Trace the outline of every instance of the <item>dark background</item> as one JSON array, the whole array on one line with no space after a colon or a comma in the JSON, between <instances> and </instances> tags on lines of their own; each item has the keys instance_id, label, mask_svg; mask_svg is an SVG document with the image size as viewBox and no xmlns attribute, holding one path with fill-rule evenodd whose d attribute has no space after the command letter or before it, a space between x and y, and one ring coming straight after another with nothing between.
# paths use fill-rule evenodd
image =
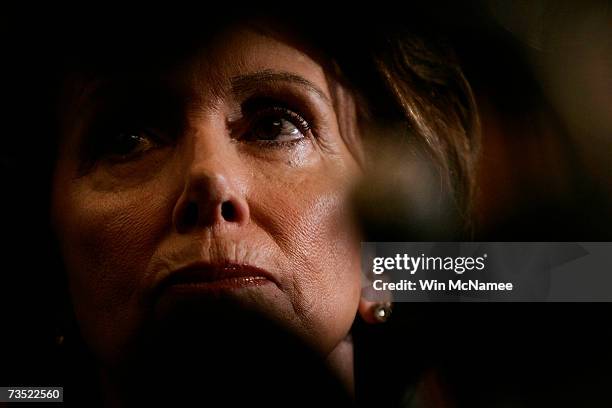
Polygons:
<instances>
[{"instance_id":1,"label":"dark background","mask_svg":"<svg viewBox=\"0 0 612 408\"><path fill-rule=\"evenodd\" d=\"M401 6L382 3L345 11L343 25L368 18L397 20L417 9L447 36L456 49L476 96L481 116L483 140L479 165L475 241L611 241L612 161L612 7L606 1L482 1L461 3L406 3ZM396 305L392 320L383 327L356 326L358 388L365 390L361 396L373 406L391 406L417 389L439 404L451 399L458 407L612 406L612 398L606 390L612 379L612 330L608 321L612 308L609 304L492 304L433 303ZM41 40L57 30L65 30L73 17L61 10L31 10L7 11L1 18L1 102L3 119L0 160L1 210L3 230L0 299L1 314L0 385L50 385L63 364L55 352L56 307L62 284L51 278L58 266L48 264L48 232L44 192L38 188L51 174L35 162L49 148L40 135L48 118L38 107L47 102L45 66L53 56ZM82 13L80 18L104 20L106 15L98 10Z\"/></svg>"}]
</instances>

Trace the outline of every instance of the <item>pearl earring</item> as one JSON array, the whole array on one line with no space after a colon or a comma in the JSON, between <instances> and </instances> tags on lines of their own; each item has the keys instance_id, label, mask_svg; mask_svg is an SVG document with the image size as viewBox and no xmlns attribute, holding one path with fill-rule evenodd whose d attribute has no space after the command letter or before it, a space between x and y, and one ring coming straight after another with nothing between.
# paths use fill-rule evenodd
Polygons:
<instances>
[{"instance_id":1,"label":"pearl earring","mask_svg":"<svg viewBox=\"0 0 612 408\"><path fill-rule=\"evenodd\" d=\"M375 304L372 308L372 312L375 320L380 323L386 322L390 318L392 310L391 302L385 302L383 303L379 303Z\"/></svg>"}]
</instances>

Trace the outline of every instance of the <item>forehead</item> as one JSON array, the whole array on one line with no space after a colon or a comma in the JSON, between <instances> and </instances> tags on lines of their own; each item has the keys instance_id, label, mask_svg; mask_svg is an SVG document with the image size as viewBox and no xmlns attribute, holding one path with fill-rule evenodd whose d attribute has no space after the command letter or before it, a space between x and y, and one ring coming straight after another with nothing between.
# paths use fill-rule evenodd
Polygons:
<instances>
[{"instance_id":1,"label":"forehead","mask_svg":"<svg viewBox=\"0 0 612 408\"><path fill-rule=\"evenodd\" d=\"M177 42L177 51L164 46L129 50L129 46L120 48L117 52L103 53L89 61L89 67L70 76L62 96L64 107L62 117L74 117L74 108L81 112L80 116L118 102L129 103L146 100L163 100L174 109L187 105L198 108L211 106L227 97L231 93L247 93L252 89L263 86L294 84L316 95L333 110L333 90L321 57L314 48L287 31L276 30L273 24L249 23L229 27L196 38L184 37L174 37L171 42Z\"/></svg>"},{"instance_id":2,"label":"forehead","mask_svg":"<svg viewBox=\"0 0 612 408\"><path fill-rule=\"evenodd\" d=\"M143 50L135 48L132 53L124 48L98 58L94 56L82 70L76 69L76 75L69 76L70 101L75 102L75 96L86 104L110 89L115 91L121 88L147 88L152 86L165 88L176 97L211 98L226 94L230 90L239 90L247 85L285 79L309 88L323 99L330 98L328 79L320 56L315 53L311 47L289 35L260 24L243 24L229 27L210 35L200 37L195 41L191 38L184 38L184 42L189 45L177 52L164 47ZM251 81L239 81L248 76ZM181 42L180 37L171 40Z\"/></svg>"},{"instance_id":3,"label":"forehead","mask_svg":"<svg viewBox=\"0 0 612 408\"><path fill-rule=\"evenodd\" d=\"M189 88L218 94L231 89L236 91L245 90L248 86L257 85L258 80L262 82L270 82L274 80L293 82L307 88L325 99L329 94L326 72L315 56L305 46L289 36L262 29L256 26L245 26L228 29L216 36L207 46L200 49L170 76L175 80L180 81Z\"/></svg>"},{"instance_id":4,"label":"forehead","mask_svg":"<svg viewBox=\"0 0 612 408\"><path fill-rule=\"evenodd\" d=\"M279 71L286 71L313 78L323 80L324 76L323 67L316 61L311 48L307 50L306 45L286 34L275 32L260 26L251 25L247 26L230 28L215 36L209 45L195 55L196 68L210 68L215 71L227 71L233 73L242 73L246 70L263 70L273 66Z\"/></svg>"}]
</instances>

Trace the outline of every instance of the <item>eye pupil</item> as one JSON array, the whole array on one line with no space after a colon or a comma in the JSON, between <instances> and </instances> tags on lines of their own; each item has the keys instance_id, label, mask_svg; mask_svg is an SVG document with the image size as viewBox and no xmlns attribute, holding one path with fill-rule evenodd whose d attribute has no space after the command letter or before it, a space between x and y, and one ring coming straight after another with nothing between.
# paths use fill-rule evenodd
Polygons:
<instances>
[{"instance_id":1,"label":"eye pupil","mask_svg":"<svg viewBox=\"0 0 612 408\"><path fill-rule=\"evenodd\" d=\"M282 121L280 120L272 120L268 127L269 128L268 130L273 134L282 131Z\"/></svg>"},{"instance_id":2,"label":"eye pupil","mask_svg":"<svg viewBox=\"0 0 612 408\"><path fill-rule=\"evenodd\" d=\"M115 139L114 147L115 153L120 154L128 154L134 151L138 147L141 142L141 137L135 134L131 133L119 133Z\"/></svg>"},{"instance_id":3,"label":"eye pupil","mask_svg":"<svg viewBox=\"0 0 612 408\"><path fill-rule=\"evenodd\" d=\"M151 143L148 137L137 132L117 132L109 136L104 145L103 151L105 155L112 157L117 157L122 158L146 151L151 147Z\"/></svg>"},{"instance_id":4,"label":"eye pupil","mask_svg":"<svg viewBox=\"0 0 612 408\"><path fill-rule=\"evenodd\" d=\"M256 124L253 134L254 138L260 140L272 140L295 139L301 136L301 132L296 125L292 123L292 121L282 118L270 118L262 120L257 126Z\"/></svg>"}]
</instances>

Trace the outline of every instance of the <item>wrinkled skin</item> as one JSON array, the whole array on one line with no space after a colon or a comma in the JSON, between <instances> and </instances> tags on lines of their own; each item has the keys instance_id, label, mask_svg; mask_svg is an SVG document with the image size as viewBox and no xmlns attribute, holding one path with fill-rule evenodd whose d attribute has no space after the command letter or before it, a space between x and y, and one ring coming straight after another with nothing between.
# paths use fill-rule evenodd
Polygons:
<instances>
[{"instance_id":1,"label":"wrinkled skin","mask_svg":"<svg viewBox=\"0 0 612 408\"><path fill-rule=\"evenodd\" d=\"M53 185L53 220L67 272L76 317L85 340L100 360L110 365L121 358L121 350L135 336L145 316L161 314L174 298L154 293L156 286L169 272L194 261L247 264L268 270L273 277L271 284L228 290L222 295L282 323L329 357L342 348L360 304L359 241L347 217L347 198L360 170L341 133L338 110L334 105L334 85L317 59L293 43L251 28L232 29L188 61L161 74L115 84L118 93L98 91L109 86L108 81L73 81L74 95L62 117L64 125ZM127 117L136 109L142 120L130 127L105 128L107 106L121 106ZM101 121L106 142L100 142L95 129Z\"/></svg>"}]
</instances>

